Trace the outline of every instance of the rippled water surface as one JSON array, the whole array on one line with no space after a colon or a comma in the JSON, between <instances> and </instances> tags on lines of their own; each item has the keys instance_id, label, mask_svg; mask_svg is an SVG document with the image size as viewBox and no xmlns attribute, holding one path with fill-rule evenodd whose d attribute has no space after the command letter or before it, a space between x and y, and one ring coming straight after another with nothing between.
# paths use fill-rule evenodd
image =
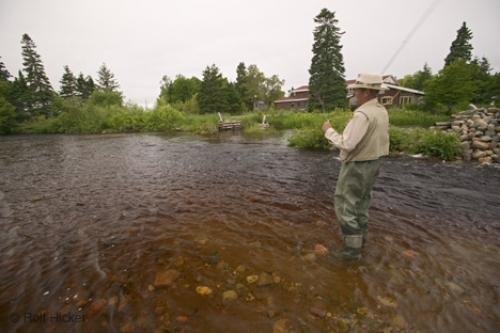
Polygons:
<instances>
[{"instance_id":1,"label":"rippled water surface","mask_svg":"<svg viewBox=\"0 0 500 333\"><path fill-rule=\"evenodd\" d=\"M330 258L319 243L331 252L340 250L341 242L334 212L333 193L340 165L334 153L302 152L286 146L285 138L253 140L230 134L211 138L141 134L94 136L14 136L0 138L0 331L5 332L315 332L499 332L500 328L500 169L402 157L385 160L374 188L370 219L370 236L362 261L350 265Z\"/></svg>"}]
</instances>

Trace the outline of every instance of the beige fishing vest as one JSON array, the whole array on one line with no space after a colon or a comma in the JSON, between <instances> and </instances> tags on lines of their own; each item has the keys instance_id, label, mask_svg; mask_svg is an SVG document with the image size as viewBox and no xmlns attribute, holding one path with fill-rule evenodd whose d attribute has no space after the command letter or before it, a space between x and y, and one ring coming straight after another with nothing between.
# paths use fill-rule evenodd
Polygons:
<instances>
[{"instance_id":1,"label":"beige fishing vest","mask_svg":"<svg viewBox=\"0 0 500 333\"><path fill-rule=\"evenodd\" d=\"M343 162L373 160L389 154L389 120L387 111L384 106L378 103L377 97L362 105L353 112L363 113L368 119L369 123L367 131L361 140L352 151L348 152L344 150L340 150L340 158Z\"/></svg>"}]
</instances>

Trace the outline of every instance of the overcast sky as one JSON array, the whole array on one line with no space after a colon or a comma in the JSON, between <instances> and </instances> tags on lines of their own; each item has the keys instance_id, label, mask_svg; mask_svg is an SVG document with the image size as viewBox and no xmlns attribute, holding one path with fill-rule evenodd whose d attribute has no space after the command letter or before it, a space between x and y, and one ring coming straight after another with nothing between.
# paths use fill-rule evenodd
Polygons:
<instances>
[{"instance_id":1,"label":"overcast sky","mask_svg":"<svg viewBox=\"0 0 500 333\"><path fill-rule=\"evenodd\" d=\"M205 66L215 63L229 80L235 80L236 65L242 60L246 65L255 64L267 75L276 74L285 81L285 90L307 83L313 39L314 18L323 7L336 12L340 27L346 32L341 39L347 78L354 78L360 72L380 73L395 51L399 48L414 25L434 0L407 1L397 0L338 0L334 1L236 0L156 0L84 0L0 0L0 56L11 73L15 74L22 65L20 40L23 33L28 33L35 42L53 86L58 89L64 65L68 65L76 73L81 72L95 76L99 67L104 61L115 75L127 99L143 105L147 102L151 107L159 93L160 81L163 74L172 77L178 74L201 77ZM400 77L420 69L426 61L434 71L440 70L461 22L466 21L473 34L474 55L487 57L495 71L500 71L500 0L441 0L386 73Z\"/></svg>"}]
</instances>

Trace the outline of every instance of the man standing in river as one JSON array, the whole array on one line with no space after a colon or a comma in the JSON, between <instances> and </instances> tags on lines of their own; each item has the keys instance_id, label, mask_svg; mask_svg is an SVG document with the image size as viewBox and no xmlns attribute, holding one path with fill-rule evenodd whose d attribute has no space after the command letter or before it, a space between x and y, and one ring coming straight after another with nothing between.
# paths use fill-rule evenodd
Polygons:
<instances>
[{"instance_id":1,"label":"man standing in river","mask_svg":"<svg viewBox=\"0 0 500 333\"><path fill-rule=\"evenodd\" d=\"M336 147L340 149L341 168L339 174L334 196L335 200L335 212L343 234L344 248L341 253L342 258L350 260L357 260L361 258L361 249L367 240L368 222L368 211L371 201L371 193L373 185L378 174L381 162L379 158L389 154L388 113L384 106L379 103L377 96L379 92L387 89L383 83L381 75L365 74L360 74L355 83L349 86L354 92L354 103L357 107L342 134L338 134L327 119L322 126L325 137Z\"/></svg>"}]
</instances>

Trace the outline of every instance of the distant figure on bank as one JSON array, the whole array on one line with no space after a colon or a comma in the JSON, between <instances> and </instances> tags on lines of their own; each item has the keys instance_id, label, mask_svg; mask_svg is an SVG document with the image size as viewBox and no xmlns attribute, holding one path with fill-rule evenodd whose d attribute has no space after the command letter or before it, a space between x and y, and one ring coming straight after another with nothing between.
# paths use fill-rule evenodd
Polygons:
<instances>
[{"instance_id":1,"label":"distant figure on bank","mask_svg":"<svg viewBox=\"0 0 500 333\"><path fill-rule=\"evenodd\" d=\"M338 134L327 119L322 126L325 137L336 147L340 149L340 155L341 165L334 195L336 217L340 224L344 242L344 248L340 254L341 258L349 260L357 260L361 258L361 249L367 240L368 224L368 212L371 201L371 192L381 164L379 157L389 155L388 113L384 106L379 103L377 96L379 92L387 89L382 80L382 76L369 74L359 74L355 83L349 86L354 92L354 103L356 108L351 119L346 126L342 134Z\"/></svg>"}]
</instances>

